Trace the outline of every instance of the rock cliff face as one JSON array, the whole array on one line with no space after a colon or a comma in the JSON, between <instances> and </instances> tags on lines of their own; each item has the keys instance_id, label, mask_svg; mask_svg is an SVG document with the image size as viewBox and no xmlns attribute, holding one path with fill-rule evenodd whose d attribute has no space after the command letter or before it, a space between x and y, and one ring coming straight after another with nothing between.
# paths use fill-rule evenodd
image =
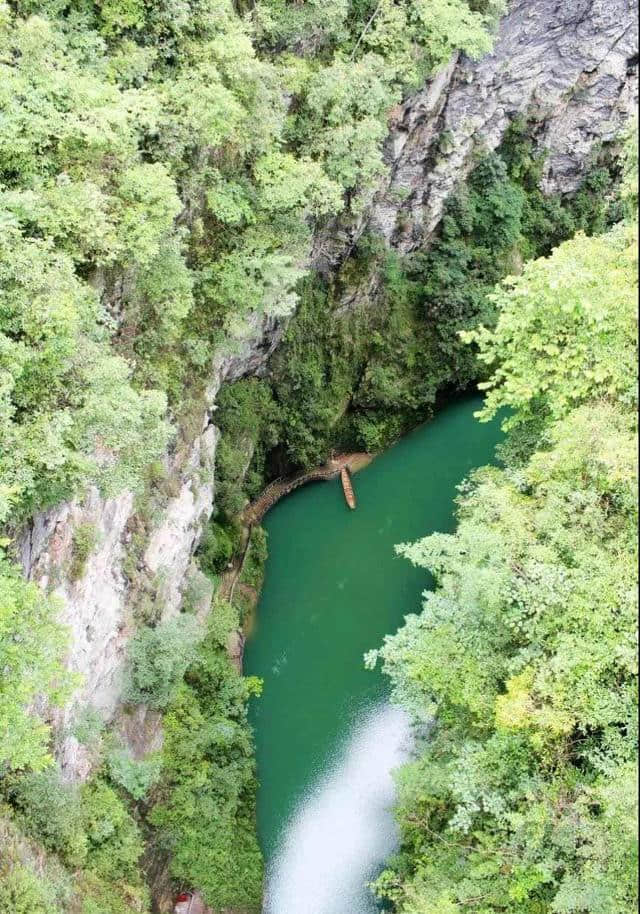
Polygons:
<instances>
[{"instance_id":1,"label":"rock cliff face","mask_svg":"<svg viewBox=\"0 0 640 914\"><path fill-rule=\"evenodd\" d=\"M547 152L542 188L547 192L569 193L579 186L596 145L613 140L638 106L638 0L514 0L500 24L492 53L475 62L461 55L393 113L386 149L389 174L362 219L345 231L333 232L333 244L325 238L316 246L324 258L339 260L365 229L372 229L403 254L427 243L439 223L446 198L471 169L475 149L495 150L515 116L525 116L535 122L537 146Z\"/></svg>"},{"instance_id":2,"label":"rock cliff face","mask_svg":"<svg viewBox=\"0 0 640 914\"><path fill-rule=\"evenodd\" d=\"M478 62L456 57L432 82L394 111L386 153L390 172L364 217L347 230L334 228L317 245L327 266L343 257L359 234L368 227L382 234L388 243L404 253L424 244L437 228L445 198L470 168L474 149L497 147L515 115L532 116L537 126L537 143L547 151L543 189L565 193L577 188L595 144L613 139L635 106L637 97L637 4L631 0L516 0L502 21L493 53ZM67 665L83 675L83 682L59 720L59 756L66 776L72 780L87 776L91 762L67 728L77 708L91 704L108 720L116 714L120 703L122 667L141 594L132 584L131 567L153 585L163 619L178 612L186 587L195 578L191 559L215 500L215 460L218 432L214 424L215 397L223 381L260 372L281 337L278 325L256 319L252 334L213 367L199 432L185 445L166 455L165 468L171 489L144 528L133 559L137 507L132 493L105 500L94 490L82 504L72 503L36 517L22 542L21 557L27 576L54 590L62 598L62 618L73 634ZM158 740L158 717L141 711L136 721L121 721L121 731L138 756ZM90 524L95 543L75 581L70 573L74 555L74 529ZM200 611L205 614L212 595L201 587Z\"/></svg>"},{"instance_id":3,"label":"rock cliff face","mask_svg":"<svg viewBox=\"0 0 640 914\"><path fill-rule=\"evenodd\" d=\"M81 676L82 683L63 712L54 717L58 736L58 754L64 776L71 780L87 777L92 759L70 732L70 725L79 710L92 706L106 721L113 718L121 702L123 664L128 643L135 630L136 603L151 595L161 620L178 613L185 590L199 574L192 566L191 559L213 507L215 455L219 434L213 422L216 394L224 381L259 373L279 340L281 329L273 322L256 322L251 336L238 343L213 366L205 403L202 407L201 430L188 445L177 446L165 459L165 471L171 493L154 506L151 521L141 526L133 494L127 491L114 498L104 500L94 488L82 503L73 502L36 516L21 540L20 557L26 576L52 591L61 599L61 619L71 634L67 667ZM157 743L159 715L141 713L133 721L122 719L119 725L124 738L137 757ZM82 527L90 527L94 544L78 576L72 574L75 532ZM212 592L200 581L198 611L207 612ZM131 579L146 581L146 588L136 587ZM136 535L144 541L135 543Z\"/></svg>"}]
</instances>

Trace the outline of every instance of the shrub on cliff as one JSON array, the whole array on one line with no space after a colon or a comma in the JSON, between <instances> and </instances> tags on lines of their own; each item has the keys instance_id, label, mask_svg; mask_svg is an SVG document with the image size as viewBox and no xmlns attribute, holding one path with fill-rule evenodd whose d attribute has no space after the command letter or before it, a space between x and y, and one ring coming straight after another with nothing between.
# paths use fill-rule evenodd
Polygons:
<instances>
[{"instance_id":1,"label":"shrub on cliff","mask_svg":"<svg viewBox=\"0 0 640 914\"><path fill-rule=\"evenodd\" d=\"M129 750L122 748L114 748L108 755L106 761L110 779L116 784L121 787L136 801L143 800L147 795L152 786L156 783L160 775L161 767L161 759L156 755L152 755L146 758L137 760L133 758Z\"/></svg>"},{"instance_id":2,"label":"shrub on cliff","mask_svg":"<svg viewBox=\"0 0 640 914\"><path fill-rule=\"evenodd\" d=\"M30 709L37 698L44 696L54 704L63 703L75 680L63 668L62 660L68 639L65 629L55 619L59 604L35 584L24 580L19 569L4 558L0 541L0 772L6 767L16 769L42 769L52 762L49 747L50 728Z\"/></svg>"},{"instance_id":3,"label":"shrub on cliff","mask_svg":"<svg viewBox=\"0 0 640 914\"><path fill-rule=\"evenodd\" d=\"M157 839L172 850L171 873L179 882L199 887L213 908L237 907L259 911L262 892L262 859L255 832L255 766L251 733L247 720L246 702L249 694L259 690L259 680L242 678L232 665L224 647L231 619L215 620L215 606L209 632L197 651L187 672L186 682L177 692L165 716L165 739L162 752L163 771L158 790L159 800L150 814L149 821L159 829Z\"/></svg>"},{"instance_id":4,"label":"shrub on cliff","mask_svg":"<svg viewBox=\"0 0 640 914\"><path fill-rule=\"evenodd\" d=\"M234 527L225 527L215 522L211 522L205 530L198 548L197 555L201 567L208 575L218 575L224 571L239 545L240 539Z\"/></svg>"},{"instance_id":5,"label":"shrub on cliff","mask_svg":"<svg viewBox=\"0 0 640 914\"><path fill-rule=\"evenodd\" d=\"M164 708L169 704L189 664L193 658L196 647L202 636L198 621L192 615L180 615L159 624L154 628L144 626L134 635L129 648L129 655L123 694L126 701L145 704L153 708Z\"/></svg>"},{"instance_id":6,"label":"shrub on cliff","mask_svg":"<svg viewBox=\"0 0 640 914\"><path fill-rule=\"evenodd\" d=\"M15 907L6 907L7 911L23 911L20 905L30 903L24 909L25 914L52 914L80 910L93 914L141 914L148 910L149 898L139 866L143 845L138 827L120 796L99 776L81 786L63 782L58 770L52 767L45 772L12 777L3 784L5 795L12 805L12 818L6 822L0 817L0 835L4 840L3 853L0 857L0 900L17 898Z\"/></svg>"}]
</instances>

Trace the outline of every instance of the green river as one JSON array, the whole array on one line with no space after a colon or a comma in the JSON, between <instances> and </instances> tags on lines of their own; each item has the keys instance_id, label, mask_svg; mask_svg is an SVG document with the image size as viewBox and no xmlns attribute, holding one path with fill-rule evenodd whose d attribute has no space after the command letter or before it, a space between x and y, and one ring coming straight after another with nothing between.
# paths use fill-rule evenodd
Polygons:
<instances>
[{"instance_id":1,"label":"green river","mask_svg":"<svg viewBox=\"0 0 640 914\"><path fill-rule=\"evenodd\" d=\"M421 593L430 583L427 574L394 553L394 544L453 529L456 487L472 468L491 462L500 433L497 423L481 424L471 416L481 403L480 396L455 401L353 477L358 509L349 511L338 480L310 485L281 500L264 519L270 543L265 580L254 627L245 649L245 673L264 679L263 696L252 701L250 712L255 734L259 781L258 830L267 865L266 914L372 914L378 909L366 886L395 847L396 837L392 816L393 784L390 773L410 751L410 729L403 713L388 704L386 678L363 667L363 654L397 629L406 614L419 610Z\"/></svg>"}]
</instances>

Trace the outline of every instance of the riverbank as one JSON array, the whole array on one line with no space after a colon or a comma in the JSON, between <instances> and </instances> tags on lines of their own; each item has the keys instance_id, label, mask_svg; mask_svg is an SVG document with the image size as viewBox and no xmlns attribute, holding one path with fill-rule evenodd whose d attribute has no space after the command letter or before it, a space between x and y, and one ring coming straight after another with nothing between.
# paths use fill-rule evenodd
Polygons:
<instances>
[{"instance_id":1,"label":"riverbank","mask_svg":"<svg viewBox=\"0 0 640 914\"><path fill-rule=\"evenodd\" d=\"M260 524L266 513L284 497L302 486L315 481L324 481L337 478L345 467L352 473L356 473L370 464L376 455L364 452L354 452L330 457L324 464L310 470L306 470L283 479L274 480L265 487L258 497L245 508L240 515L241 529L240 547L222 575L217 591L218 598L232 603L237 593L242 592L243 614L243 628L230 636L228 647L229 656L239 672L242 672L242 659L245 640L250 634L253 626L254 614L260 595L260 589L241 580L244 568L251 546L251 535L253 528Z\"/></svg>"}]
</instances>

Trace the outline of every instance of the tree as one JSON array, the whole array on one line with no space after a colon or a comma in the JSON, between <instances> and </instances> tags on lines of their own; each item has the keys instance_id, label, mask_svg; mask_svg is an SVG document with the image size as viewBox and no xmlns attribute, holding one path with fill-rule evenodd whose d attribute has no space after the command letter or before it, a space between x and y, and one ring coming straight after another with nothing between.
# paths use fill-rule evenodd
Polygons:
<instances>
[{"instance_id":1,"label":"tree","mask_svg":"<svg viewBox=\"0 0 640 914\"><path fill-rule=\"evenodd\" d=\"M366 658L371 665L381 658L396 696L428 730L418 737L418 757L398 773L398 815L402 831L401 853L377 882L378 890L404 914L456 914L465 910L530 914L630 914L638 904L636 810L630 786L637 773L635 730L637 718L637 461L634 399L636 338L633 251L636 226L626 224L599 238L576 237L495 292L500 315L495 332L484 328L466 335L493 368L483 419L507 405L511 437L538 416L527 451L505 469L487 468L476 471L460 492L458 532L398 546L398 552L433 574L437 588L426 596L422 614L407 616L404 627Z\"/></svg>"},{"instance_id":2,"label":"tree","mask_svg":"<svg viewBox=\"0 0 640 914\"><path fill-rule=\"evenodd\" d=\"M60 705L68 695L75 681L64 669L62 661L68 641L66 630L54 620L58 605L35 585L23 579L18 568L10 563L2 555L0 550L0 687L0 767L12 769L26 769L41 770L52 762L49 750L50 727L32 710L37 699Z\"/></svg>"},{"instance_id":3,"label":"tree","mask_svg":"<svg viewBox=\"0 0 640 914\"><path fill-rule=\"evenodd\" d=\"M147 627L141 628L134 637L130 646L127 680L124 692L125 700L147 704L154 708L163 708L167 706L180 682L184 673L192 658L194 650L201 636L197 620L193 616L181 615L161 623L155 628Z\"/></svg>"},{"instance_id":4,"label":"tree","mask_svg":"<svg viewBox=\"0 0 640 914\"><path fill-rule=\"evenodd\" d=\"M637 226L623 224L606 235L592 238L581 235L559 246L550 257L526 265L521 276L507 281L492 297L501 312L495 332L483 328L463 334L466 341L478 343L480 360L494 368L492 378L480 386L488 391L482 418L491 418L502 406L515 409L517 421L527 420L534 410L542 410L558 419L573 407L599 395L629 408L635 401L634 370L638 328L634 319L637 282Z\"/></svg>"}]
</instances>

